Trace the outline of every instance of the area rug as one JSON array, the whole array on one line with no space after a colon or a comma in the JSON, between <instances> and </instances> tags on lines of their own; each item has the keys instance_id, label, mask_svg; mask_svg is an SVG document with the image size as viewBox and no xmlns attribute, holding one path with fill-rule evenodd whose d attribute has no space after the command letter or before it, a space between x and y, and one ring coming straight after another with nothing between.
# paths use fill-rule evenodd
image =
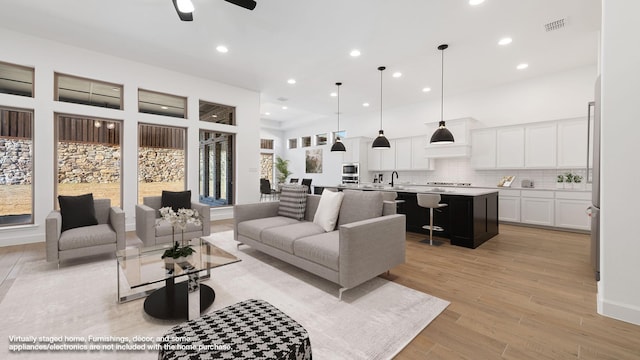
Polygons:
<instances>
[{"instance_id":1,"label":"area rug","mask_svg":"<svg viewBox=\"0 0 640 360\"><path fill-rule=\"evenodd\" d=\"M243 261L213 270L211 279L204 281L216 291L216 299L209 312L246 299L263 299L275 306L306 328L310 337L314 359L390 359L395 355L448 306L449 302L380 278L375 278L343 294L342 302L338 298L339 286L246 246L236 247L232 231L211 234L207 239L218 246L238 256ZM142 309L143 299L120 304L116 300L116 260L104 259L58 267L42 260L20 263L14 271L19 273L0 305L0 316L4 325L0 329L0 358L21 359L95 359L154 359L158 355L153 349L155 338L160 337L176 323L156 320L145 315ZM57 344L96 344L95 339L108 338L103 347L93 351L77 348L43 351L17 351L18 345L27 343L29 337ZM119 338L140 346L117 350L109 348Z\"/></svg>"}]
</instances>

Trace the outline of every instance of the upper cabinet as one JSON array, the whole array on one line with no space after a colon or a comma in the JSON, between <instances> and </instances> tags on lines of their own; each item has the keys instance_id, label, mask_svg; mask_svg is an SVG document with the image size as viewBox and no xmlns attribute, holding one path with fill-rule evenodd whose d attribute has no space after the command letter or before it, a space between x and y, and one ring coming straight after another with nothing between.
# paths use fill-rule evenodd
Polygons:
<instances>
[{"instance_id":1,"label":"upper cabinet","mask_svg":"<svg viewBox=\"0 0 640 360\"><path fill-rule=\"evenodd\" d=\"M471 133L471 162L473 167L477 169L496 169L496 159L497 147L496 132L496 128L490 128L488 129L480 129Z\"/></svg>"},{"instance_id":2,"label":"upper cabinet","mask_svg":"<svg viewBox=\"0 0 640 360\"><path fill-rule=\"evenodd\" d=\"M360 163L359 168L360 174L366 174L369 170L368 166L369 160L368 162L367 143L370 147L371 138L361 137L355 137L351 138L346 138L341 140L345 146L346 150L343 154L343 163Z\"/></svg>"},{"instance_id":3,"label":"upper cabinet","mask_svg":"<svg viewBox=\"0 0 640 360\"><path fill-rule=\"evenodd\" d=\"M371 141L367 145L368 171L391 171L396 170L400 171L417 170L433 170L433 161L426 156L427 151L426 146L428 139L424 136L417 136L408 138L388 139L392 148L381 150L371 148Z\"/></svg>"},{"instance_id":4,"label":"upper cabinet","mask_svg":"<svg viewBox=\"0 0 640 360\"><path fill-rule=\"evenodd\" d=\"M427 156L428 151L427 148L430 138L423 136L411 137L411 170L434 170L434 165L435 161Z\"/></svg>"},{"instance_id":5,"label":"upper cabinet","mask_svg":"<svg viewBox=\"0 0 640 360\"><path fill-rule=\"evenodd\" d=\"M588 132L586 119L573 119L558 122L557 129L557 135L558 139L557 146L557 166L562 168L585 167L587 163L588 144L587 139Z\"/></svg>"},{"instance_id":6,"label":"upper cabinet","mask_svg":"<svg viewBox=\"0 0 640 360\"><path fill-rule=\"evenodd\" d=\"M497 168L520 168L524 167L524 135L525 131L524 127L516 126L501 128L496 129L497 149L496 164Z\"/></svg>"},{"instance_id":7,"label":"upper cabinet","mask_svg":"<svg viewBox=\"0 0 640 360\"><path fill-rule=\"evenodd\" d=\"M395 170L412 170L412 138L401 138L399 139L395 139Z\"/></svg>"},{"instance_id":8,"label":"upper cabinet","mask_svg":"<svg viewBox=\"0 0 640 360\"><path fill-rule=\"evenodd\" d=\"M546 123L534 124L525 126L525 162L524 166L527 168L552 168L556 167L556 152L557 138L556 134L557 122L544 122Z\"/></svg>"},{"instance_id":9,"label":"upper cabinet","mask_svg":"<svg viewBox=\"0 0 640 360\"><path fill-rule=\"evenodd\" d=\"M566 169L585 168L587 160L587 119L574 119L544 122L502 127L478 129L471 131L471 164L476 169L518 169L522 168L531 169Z\"/></svg>"}]
</instances>

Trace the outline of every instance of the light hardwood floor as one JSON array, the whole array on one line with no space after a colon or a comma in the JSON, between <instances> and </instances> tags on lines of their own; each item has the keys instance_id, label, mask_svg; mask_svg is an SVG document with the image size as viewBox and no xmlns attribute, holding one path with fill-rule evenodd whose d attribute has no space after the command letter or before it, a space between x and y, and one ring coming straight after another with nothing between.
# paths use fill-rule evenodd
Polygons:
<instances>
[{"instance_id":1,"label":"light hardwood floor","mask_svg":"<svg viewBox=\"0 0 640 360\"><path fill-rule=\"evenodd\" d=\"M468 249L445 244L439 247L431 247L418 241L424 239L424 235L408 233L406 263L393 269L386 278L401 284L450 301L449 307L426 328L398 355L397 359L619 359L640 359L640 327L601 316L596 313L596 285L589 262L589 235L506 225L500 225L500 234L476 249ZM19 258L44 258L44 243L0 248L0 303L16 277L13 267ZM213 222L212 232L232 230L232 222L228 220ZM127 233L128 241L134 241L135 233Z\"/></svg>"},{"instance_id":2,"label":"light hardwood floor","mask_svg":"<svg viewBox=\"0 0 640 360\"><path fill-rule=\"evenodd\" d=\"M398 283L450 301L450 306L412 341L396 358L405 359L640 359L640 327L598 315L596 311L596 286L589 260L589 235L516 226L500 225L500 234L476 249L467 249L446 244L440 247L432 247L419 242L426 236L412 233L407 234L407 262L393 269L388 278Z\"/></svg>"}]
</instances>

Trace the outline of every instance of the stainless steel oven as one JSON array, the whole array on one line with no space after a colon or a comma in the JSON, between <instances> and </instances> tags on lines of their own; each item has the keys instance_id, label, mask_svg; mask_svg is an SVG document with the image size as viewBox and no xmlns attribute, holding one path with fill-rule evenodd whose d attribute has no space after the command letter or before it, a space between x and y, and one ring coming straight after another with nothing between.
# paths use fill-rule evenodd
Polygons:
<instances>
[{"instance_id":1,"label":"stainless steel oven","mask_svg":"<svg viewBox=\"0 0 640 360\"><path fill-rule=\"evenodd\" d=\"M342 163L342 184L359 184L359 163Z\"/></svg>"}]
</instances>

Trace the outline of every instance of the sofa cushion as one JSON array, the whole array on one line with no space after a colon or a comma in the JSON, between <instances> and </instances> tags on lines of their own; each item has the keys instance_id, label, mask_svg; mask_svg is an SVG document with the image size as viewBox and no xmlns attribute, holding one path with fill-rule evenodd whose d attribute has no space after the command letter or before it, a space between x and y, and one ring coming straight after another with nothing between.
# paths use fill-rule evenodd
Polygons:
<instances>
[{"instance_id":1,"label":"sofa cushion","mask_svg":"<svg viewBox=\"0 0 640 360\"><path fill-rule=\"evenodd\" d=\"M331 232L300 238L294 242L294 254L299 257L327 267L337 271L339 270L339 231L333 231Z\"/></svg>"},{"instance_id":2,"label":"sofa cushion","mask_svg":"<svg viewBox=\"0 0 640 360\"><path fill-rule=\"evenodd\" d=\"M247 237L256 241L261 241L261 234L263 230L268 229L274 227L278 227L291 224L298 223L298 221L287 217L279 216L274 217L260 218L259 219L249 220L238 223L238 235L241 235Z\"/></svg>"},{"instance_id":3,"label":"sofa cushion","mask_svg":"<svg viewBox=\"0 0 640 360\"><path fill-rule=\"evenodd\" d=\"M95 215L94 201L92 193L74 196L67 196L59 195L58 199L62 221L61 231L64 232L70 229L93 225L97 225L98 221Z\"/></svg>"},{"instance_id":4,"label":"sofa cushion","mask_svg":"<svg viewBox=\"0 0 640 360\"><path fill-rule=\"evenodd\" d=\"M341 192L335 192L324 189L313 220L314 223L320 225L326 232L333 231L335 228L344 194Z\"/></svg>"},{"instance_id":5,"label":"sofa cushion","mask_svg":"<svg viewBox=\"0 0 640 360\"><path fill-rule=\"evenodd\" d=\"M271 228L263 230L261 236L261 241L263 244L271 246L287 252L293 254L294 250L293 249L294 242L298 239L309 236L324 233L324 231L320 226L310 222L305 221L294 224Z\"/></svg>"},{"instance_id":6,"label":"sofa cushion","mask_svg":"<svg viewBox=\"0 0 640 360\"><path fill-rule=\"evenodd\" d=\"M292 218L298 220L303 220L306 206L307 191L307 187L302 185L290 184L286 185L281 185L281 191L278 211L278 215Z\"/></svg>"},{"instance_id":7,"label":"sofa cushion","mask_svg":"<svg viewBox=\"0 0 640 360\"><path fill-rule=\"evenodd\" d=\"M116 234L108 224L100 224L98 225L86 226L68 230L62 233L59 240L59 249L61 251L88 247L93 246L109 244L116 244Z\"/></svg>"},{"instance_id":8,"label":"sofa cushion","mask_svg":"<svg viewBox=\"0 0 640 360\"><path fill-rule=\"evenodd\" d=\"M383 197L380 191L375 191L343 190L344 196L340 210L338 221L338 225L346 224L354 222L382 216L383 204Z\"/></svg>"},{"instance_id":9,"label":"sofa cushion","mask_svg":"<svg viewBox=\"0 0 640 360\"><path fill-rule=\"evenodd\" d=\"M170 207L176 212L181 208L187 209L191 208L191 190L176 192L163 190L161 197L161 207Z\"/></svg>"}]
</instances>

